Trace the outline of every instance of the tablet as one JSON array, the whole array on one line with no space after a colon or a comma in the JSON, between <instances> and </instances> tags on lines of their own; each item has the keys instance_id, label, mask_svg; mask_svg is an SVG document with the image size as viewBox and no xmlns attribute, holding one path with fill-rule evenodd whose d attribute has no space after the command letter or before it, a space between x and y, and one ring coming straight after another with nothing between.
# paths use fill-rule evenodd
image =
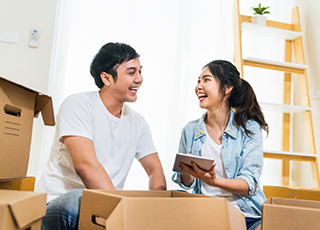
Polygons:
<instances>
[{"instance_id":1,"label":"tablet","mask_svg":"<svg viewBox=\"0 0 320 230\"><path fill-rule=\"evenodd\" d=\"M183 163L191 167L191 161L195 162L198 166L200 168L205 171L209 171L214 161L213 159L201 156L197 156L188 154L181 153L177 153L176 156L173 168L173 171L178 172L185 172L178 167L179 162Z\"/></svg>"}]
</instances>

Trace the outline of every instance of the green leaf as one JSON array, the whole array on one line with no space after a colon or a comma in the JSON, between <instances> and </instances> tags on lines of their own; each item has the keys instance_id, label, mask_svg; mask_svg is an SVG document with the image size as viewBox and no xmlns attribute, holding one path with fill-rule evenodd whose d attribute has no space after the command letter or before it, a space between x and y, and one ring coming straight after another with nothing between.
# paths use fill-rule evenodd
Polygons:
<instances>
[{"instance_id":1,"label":"green leaf","mask_svg":"<svg viewBox=\"0 0 320 230\"><path fill-rule=\"evenodd\" d=\"M261 7L261 3L259 3L258 7L251 7L252 10L254 10L254 15L259 14L261 15L266 14L270 14L270 13L269 11L265 11L269 8L270 8L270 6L266 7Z\"/></svg>"}]
</instances>

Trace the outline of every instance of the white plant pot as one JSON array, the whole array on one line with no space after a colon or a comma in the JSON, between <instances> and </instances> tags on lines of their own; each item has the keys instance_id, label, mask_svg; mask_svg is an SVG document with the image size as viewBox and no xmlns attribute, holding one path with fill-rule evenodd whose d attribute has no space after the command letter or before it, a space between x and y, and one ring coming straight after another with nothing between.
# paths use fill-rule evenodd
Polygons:
<instances>
[{"instance_id":1,"label":"white plant pot","mask_svg":"<svg viewBox=\"0 0 320 230\"><path fill-rule=\"evenodd\" d=\"M251 19L252 23L264 26L266 25L267 17L263 15L253 15Z\"/></svg>"}]
</instances>

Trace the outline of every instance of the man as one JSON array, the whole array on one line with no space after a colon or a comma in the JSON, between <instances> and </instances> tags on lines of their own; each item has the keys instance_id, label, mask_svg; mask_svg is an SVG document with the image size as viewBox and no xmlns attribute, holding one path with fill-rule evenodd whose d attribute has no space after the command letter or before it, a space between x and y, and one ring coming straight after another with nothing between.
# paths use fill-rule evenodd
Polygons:
<instances>
[{"instance_id":1,"label":"man","mask_svg":"<svg viewBox=\"0 0 320 230\"><path fill-rule=\"evenodd\" d=\"M42 221L42 229L78 229L79 211L82 193L82 189L123 189L124 183L134 158L139 160L149 177L149 190L166 190L166 183L161 164L152 139L148 124L144 118L125 104L125 102L134 102L137 98L137 92L143 81L139 56L133 48L128 45L120 43L107 43L101 48L92 61L90 72L100 90L92 92L84 92L69 96L61 105L57 119L56 132L50 157L46 168L37 185L37 192L46 192L48 196L47 214Z\"/></svg>"}]
</instances>

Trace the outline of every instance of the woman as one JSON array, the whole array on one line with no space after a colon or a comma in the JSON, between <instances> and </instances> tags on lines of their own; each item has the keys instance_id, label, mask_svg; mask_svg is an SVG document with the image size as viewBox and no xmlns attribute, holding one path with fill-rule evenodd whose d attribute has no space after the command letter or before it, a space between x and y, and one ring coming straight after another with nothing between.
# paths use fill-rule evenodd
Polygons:
<instances>
[{"instance_id":1,"label":"woman","mask_svg":"<svg viewBox=\"0 0 320 230\"><path fill-rule=\"evenodd\" d=\"M253 90L249 83L239 77L240 75L235 66L227 61L217 60L207 64L203 69L198 81L195 92L199 99L200 107L207 110L204 116L197 120L189 122L184 128L182 132L179 148L179 152L208 157L212 158L216 161L208 172L202 170L193 162L191 168L180 162L179 167L187 173L175 173L172 178L174 182L178 183L183 189L193 189L193 193L223 197L229 201L246 216L247 229L260 229L261 219L261 206L265 199L265 197L260 187L259 179L261 174L263 163L262 128L268 133L268 127Z\"/></svg>"}]
</instances>

